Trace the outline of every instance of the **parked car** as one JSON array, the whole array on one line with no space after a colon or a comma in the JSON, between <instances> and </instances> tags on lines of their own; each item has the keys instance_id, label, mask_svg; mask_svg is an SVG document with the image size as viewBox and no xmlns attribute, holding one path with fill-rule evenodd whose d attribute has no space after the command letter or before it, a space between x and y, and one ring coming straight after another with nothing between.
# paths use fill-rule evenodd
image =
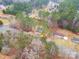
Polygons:
<instances>
[{"instance_id":1,"label":"parked car","mask_svg":"<svg viewBox=\"0 0 79 59\"><path fill-rule=\"evenodd\" d=\"M60 33L55 33L57 32L53 33L54 37L61 39L68 40L68 39L69 38L64 35Z\"/></svg>"}]
</instances>

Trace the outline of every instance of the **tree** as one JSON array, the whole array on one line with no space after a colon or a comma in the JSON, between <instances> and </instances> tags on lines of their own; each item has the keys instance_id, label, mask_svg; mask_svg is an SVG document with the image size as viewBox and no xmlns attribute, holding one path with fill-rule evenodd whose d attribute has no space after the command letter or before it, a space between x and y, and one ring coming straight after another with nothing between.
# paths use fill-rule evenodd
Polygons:
<instances>
[{"instance_id":1,"label":"tree","mask_svg":"<svg viewBox=\"0 0 79 59\"><path fill-rule=\"evenodd\" d=\"M18 11L21 12L23 11L27 13L31 12L32 8L32 5L28 3L22 3L18 2L20 3L16 2L18 3L14 3L14 10L18 12Z\"/></svg>"},{"instance_id":2,"label":"tree","mask_svg":"<svg viewBox=\"0 0 79 59\"><path fill-rule=\"evenodd\" d=\"M29 17L29 16L24 15L26 14L18 13L16 16L16 20L17 18L19 22L20 20L21 29L25 31L31 30L33 30L31 29L35 27L37 23L34 19L30 18Z\"/></svg>"},{"instance_id":3,"label":"tree","mask_svg":"<svg viewBox=\"0 0 79 59\"><path fill-rule=\"evenodd\" d=\"M41 39L40 39L44 45L45 47L46 54L46 58L44 59L51 59L58 55L58 49L55 43L53 42L48 42L46 41L46 37L41 37Z\"/></svg>"},{"instance_id":4,"label":"tree","mask_svg":"<svg viewBox=\"0 0 79 59\"><path fill-rule=\"evenodd\" d=\"M72 26L73 20L74 19L77 12L77 8L76 8L74 3L73 5L73 2L69 0L69 1L66 0L64 1L61 3L60 3L59 7L60 19L58 22L60 24L61 24L62 27L66 29L72 30ZM69 2L70 2L70 3L69 4Z\"/></svg>"},{"instance_id":5,"label":"tree","mask_svg":"<svg viewBox=\"0 0 79 59\"><path fill-rule=\"evenodd\" d=\"M41 20L37 22L38 30L41 29L41 33L40 31L41 35L43 35L44 36L48 34L49 33L50 33L49 27L48 26L48 22L44 20Z\"/></svg>"},{"instance_id":6,"label":"tree","mask_svg":"<svg viewBox=\"0 0 79 59\"><path fill-rule=\"evenodd\" d=\"M63 3L61 3L59 7L59 11L61 16L61 19L65 20L63 19L68 20L73 20L74 16L75 16L77 11L74 5L70 4L66 5L64 1Z\"/></svg>"},{"instance_id":7,"label":"tree","mask_svg":"<svg viewBox=\"0 0 79 59\"><path fill-rule=\"evenodd\" d=\"M3 45L3 35L4 34L0 33L0 53Z\"/></svg>"},{"instance_id":8,"label":"tree","mask_svg":"<svg viewBox=\"0 0 79 59\"><path fill-rule=\"evenodd\" d=\"M31 12L32 10L32 5L28 3L24 2L23 3L21 2L16 2L18 3L14 3L13 2L12 7L10 7L3 11L5 14L11 14L15 15L20 12L25 12L27 14Z\"/></svg>"},{"instance_id":9,"label":"tree","mask_svg":"<svg viewBox=\"0 0 79 59\"><path fill-rule=\"evenodd\" d=\"M50 0L31 0L32 7L37 8L41 8L43 5L47 5L49 1Z\"/></svg>"},{"instance_id":10,"label":"tree","mask_svg":"<svg viewBox=\"0 0 79 59\"><path fill-rule=\"evenodd\" d=\"M49 26L53 31L56 31L58 27L58 22L60 19L60 13L58 12L52 12L49 17L48 19L49 23ZM54 29L52 29L52 28L53 28Z\"/></svg>"},{"instance_id":11,"label":"tree","mask_svg":"<svg viewBox=\"0 0 79 59\"><path fill-rule=\"evenodd\" d=\"M8 7L6 10L3 10L4 15L5 14L10 14L14 15L18 12L17 11L13 9L13 6L12 8Z\"/></svg>"},{"instance_id":12,"label":"tree","mask_svg":"<svg viewBox=\"0 0 79 59\"><path fill-rule=\"evenodd\" d=\"M51 14L52 20L56 21L60 20L60 13L58 12L52 12Z\"/></svg>"},{"instance_id":13,"label":"tree","mask_svg":"<svg viewBox=\"0 0 79 59\"><path fill-rule=\"evenodd\" d=\"M65 0L63 1L67 4L71 4L74 5L76 9L79 9L79 0Z\"/></svg>"},{"instance_id":14,"label":"tree","mask_svg":"<svg viewBox=\"0 0 79 59\"><path fill-rule=\"evenodd\" d=\"M2 3L6 5L9 5L13 3L13 0L2 0Z\"/></svg>"},{"instance_id":15,"label":"tree","mask_svg":"<svg viewBox=\"0 0 79 59\"><path fill-rule=\"evenodd\" d=\"M54 28L58 26L55 26L58 25L60 27L70 30L72 30L73 32L74 27L77 27L72 25L76 24L74 25L78 25L78 21L77 24L75 23L74 22L75 17L77 13L79 3L78 5L77 1L78 3L79 1L75 0L63 0L65 1L61 2L58 8L58 12L55 12L51 13L51 17L50 17L52 21L51 20L52 24L56 24L52 27ZM77 29L77 31L78 31L78 30ZM74 24L73 24L73 23L74 23Z\"/></svg>"},{"instance_id":16,"label":"tree","mask_svg":"<svg viewBox=\"0 0 79 59\"><path fill-rule=\"evenodd\" d=\"M18 35L17 40L18 40L15 47L19 50L18 51L16 55L16 59L19 59L24 51L25 46L26 47L29 47L33 39L33 36L32 36L28 34L23 33L25 32L20 32Z\"/></svg>"},{"instance_id":17,"label":"tree","mask_svg":"<svg viewBox=\"0 0 79 59\"><path fill-rule=\"evenodd\" d=\"M77 11L77 13L74 20L73 20L72 24L73 32L79 32L79 13Z\"/></svg>"},{"instance_id":18,"label":"tree","mask_svg":"<svg viewBox=\"0 0 79 59\"><path fill-rule=\"evenodd\" d=\"M49 14L49 12L45 11L39 11L39 16L41 19L45 19L48 18Z\"/></svg>"},{"instance_id":19,"label":"tree","mask_svg":"<svg viewBox=\"0 0 79 59\"><path fill-rule=\"evenodd\" d=\"M33 39L33 36L29 35L30 34L26 34L22 32L20 34L19 32L17 39L18 39L17 44L16 43L17 48L21 49L25 49L24 48L29 46L31 43Z\"/></svg>"}]
</instances>

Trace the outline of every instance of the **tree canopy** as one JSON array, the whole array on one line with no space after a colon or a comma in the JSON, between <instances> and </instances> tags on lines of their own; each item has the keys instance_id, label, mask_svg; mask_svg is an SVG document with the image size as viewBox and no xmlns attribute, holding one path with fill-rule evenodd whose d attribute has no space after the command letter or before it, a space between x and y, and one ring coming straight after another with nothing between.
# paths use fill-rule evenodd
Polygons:
<instances>
[{"instance_id":1,"label":"tree canopy","mask_svg":"<svg viewBox=\"0 0 79 59\"><path fill-rule=\"evenodd\" d=\"M17 3L13 3L12 6L13 7L9 7L5 10L3 12L7 14L14 14L14 15L20 12L25 12L27 14L31 12L32 10L32 5L28 3L23 2L25 3L18 2Z\"/></svg>"}]
</instances>

